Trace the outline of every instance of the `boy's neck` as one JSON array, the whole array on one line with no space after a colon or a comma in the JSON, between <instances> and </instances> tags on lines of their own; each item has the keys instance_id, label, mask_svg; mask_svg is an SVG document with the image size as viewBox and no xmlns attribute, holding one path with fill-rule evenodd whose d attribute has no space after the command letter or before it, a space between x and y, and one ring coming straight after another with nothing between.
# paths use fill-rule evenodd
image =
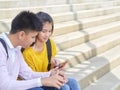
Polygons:
<instances>
[{"instance_id":1,"label":"boy's neck","mask_svg":"<svg viewBox=\"0 0 120 90\"><path fill-rule=\"evenodd\" d=\"M14 48L15 47L20 46L19 44L18 46L18 41L19 41L16 35L17 34L9 34L7 35L10 41Z\"/></svg>"}]
</instances>

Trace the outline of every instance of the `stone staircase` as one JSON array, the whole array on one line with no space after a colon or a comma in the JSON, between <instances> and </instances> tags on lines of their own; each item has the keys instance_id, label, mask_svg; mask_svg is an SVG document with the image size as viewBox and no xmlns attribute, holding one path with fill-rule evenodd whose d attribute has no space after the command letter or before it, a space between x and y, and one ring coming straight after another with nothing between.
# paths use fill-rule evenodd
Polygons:
<instances>
[{"instance_id":1,"label":"stone staircase","mask_svg":"<svg viewBox=\"0 0 120 90\"><path fill-rule=\"evenodd\" d=\"M120 1L118 0L0 0L0 32L4 32L9 31L12 18L18 13L23 10L29 10L34 12L43 11L47 12L53 17L55 24L55 28L54 32L53 37L57 45L58 52L57 57L58 58L63 61L68 61L68 63L65 68L66 75L74 78L78 81L80 85L82 90L120 90Z\"/></svg>"}]
</instances>

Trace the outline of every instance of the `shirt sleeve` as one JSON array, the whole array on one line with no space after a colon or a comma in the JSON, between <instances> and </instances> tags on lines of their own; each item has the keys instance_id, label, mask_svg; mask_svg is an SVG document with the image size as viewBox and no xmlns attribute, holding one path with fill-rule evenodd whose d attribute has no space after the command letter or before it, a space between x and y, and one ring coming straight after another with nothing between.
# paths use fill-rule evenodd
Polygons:
<instances>
[{"instance_id":1,"label":"shirt sleeve","mask_svg":"<svg viewBox=\"0 0 120 90\"><path fill-rule=\"evenodd\" d=\"M51 73L50 71L48 72L36 72L31 69L27 64L23 58L21 60L20 73L19 72L20 77L22 77L24 79L29 79L38 78L42 78L49 77ZM19 57L22 57L22 53L21 56Z\"/></svg>"}]
</instances>

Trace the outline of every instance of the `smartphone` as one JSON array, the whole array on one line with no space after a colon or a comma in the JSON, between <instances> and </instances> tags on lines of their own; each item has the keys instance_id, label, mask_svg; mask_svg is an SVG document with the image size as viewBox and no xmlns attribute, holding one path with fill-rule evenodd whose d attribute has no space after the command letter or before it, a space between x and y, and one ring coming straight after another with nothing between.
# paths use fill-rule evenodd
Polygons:
<instances>
[{"instance_id":1,"label":"smartphone","mask_svg":"<svg viewBox=\"0 0 120 90\"><path fill-rule=\"evenodd\" d=\"M65 62L63 62L55 66L55 68L61 68L65 66L67 62L66 60Z\"/></svg>"}]
</instances>

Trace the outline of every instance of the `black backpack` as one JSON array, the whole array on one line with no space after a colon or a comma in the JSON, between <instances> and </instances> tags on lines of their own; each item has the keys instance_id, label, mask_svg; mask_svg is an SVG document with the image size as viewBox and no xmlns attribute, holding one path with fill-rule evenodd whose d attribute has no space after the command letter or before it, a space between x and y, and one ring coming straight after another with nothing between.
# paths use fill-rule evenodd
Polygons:
<instances>
[{"instance_id":1,"label":"black backpack","mask_svg":"<svg viewBox=\"0 0 120 90\"><path fill-rule=\"evenodd\" d=\"M5 41L1 38L0 37L0 42L1 42L7 54L7 60L9 56L8 53L7 47Z\"/></svg>"},{"instance_id":2,"label":"black backpack","mask_svg":"<svg viewBox=\"0 0 120 90\"><path fill-rule=\"evenodd\" d=\"M47 68L49 72L51 66L51 62L52 50L50 39L48 39L48 41L46 43L47 49L48 61L48 67Z\"/></svg>"}]
</instances>

